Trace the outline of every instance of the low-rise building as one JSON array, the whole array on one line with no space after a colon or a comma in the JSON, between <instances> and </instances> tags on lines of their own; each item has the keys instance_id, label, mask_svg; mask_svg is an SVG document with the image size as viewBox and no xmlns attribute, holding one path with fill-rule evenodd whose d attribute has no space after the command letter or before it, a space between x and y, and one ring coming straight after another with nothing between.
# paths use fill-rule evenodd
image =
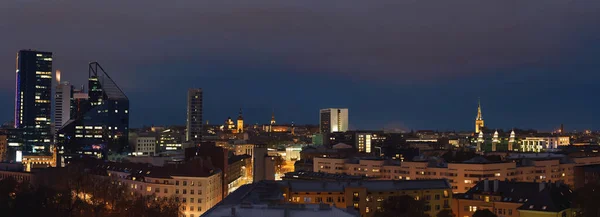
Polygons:
<instances>
[{"instance_id":1,"label":"low-rise building","mask_svg":"<svg viewBox=\"0 0 600 217\"><path fill-rule=\"evenodd\" d=\"M157 152L157 142L156 137L155 135L147 134L142 134L137 136L135 143L135 154L139 156L154 156Z\"/></svg>"},{"instance_id":2,"label":"low-rise building","mask_svg":"<svg viewBox=\"0 0 600 217\"><path fill-rule=\"evenodd\" d=\"M556 183L550 183L542 182L538 183L532 182L522 182L491 180L483 180L463 194L455 195L452 204L452 209L455 215L459 217L470 217L478 210L488 209L498 216L507 217L563 216L572 216L572 212L568 198L571 193L568 187L560 182Z\"/></svg>"},{"instance_id":3,"label":"low-rise building","mask_svg":"<svg viewBox=\"0 0 600 217\"><path fill-rule=\"evenodd\" d=\"M294 204L286 203L283 199L283 194L281 186L278 182L270 181L263 181L242 186L237 190L228 196L220 203L202 215L204 217L262 217L266 216L273 217L302 217L306 216L317 217L359 217L358 213L352 210L348 210L345 208L340 208L326 204Z\"/></svg>"},{"instance_id":4,"label":"low-rise building","mask_svg":"<svg viewBox=\"0 0 600 217\"><path fill-rule=\"evenodd\" d=\"M552 182L561 181L570 186L574 186L574 167L583 165L600 164L600 157L583 157L569 158L563 155L553 154L521 154L508 155L504 161L490 161L482 157L476 157L467 161L446 163L441 159L434 158L412 161L384 160L380 158L330 158L314 157L313 162L313 171L336 174L342 174L371 177L376 179L385 180L446 179L452 184L453 193L462 193L468 190L484 179L497 180L503 180L507 179L526 182L543 181Z\"/></svg>"},{"instance_id":5,"label":"low-rise building","mask_svg":"<svg viewBox=\"0 0 600 217\"><path fill-rule=\"evenodd\" d=\"M278 182L283 189L283 196L286 202L297 204L328 204L340 208L344 208L351 207L365 217L372 217L377 210L382 209L382 202L394 196L410 195L417 200L423 200L427 202L425 209L427 214L434 216L443 209L451 209L452 193L450 184L445 180L438 180L398 180L376 181L354 181L350 182L330 181L312 181L294 180Z\"/></svg>"},{"instance_id":6,"label":"low-rise building","mask_svg":"<svg viewBox=\"0 0 600 217\"><path fill-rule=\"evenodd\" d=\"M182 164L167 164L163 167L151 166L147 164L121 163L105 162L97 161L91 164L93 168L105 170L107 175L118 179L120 184L124 185L134 192L144 195L153 195L159 198L167 198L173 196L181 203L181 211L185 217L198 217L221 201L223 196L222 189L222 171L215 169L210 165L210 161L202 159L194 159Z\"/></svg>"}]
</instances>

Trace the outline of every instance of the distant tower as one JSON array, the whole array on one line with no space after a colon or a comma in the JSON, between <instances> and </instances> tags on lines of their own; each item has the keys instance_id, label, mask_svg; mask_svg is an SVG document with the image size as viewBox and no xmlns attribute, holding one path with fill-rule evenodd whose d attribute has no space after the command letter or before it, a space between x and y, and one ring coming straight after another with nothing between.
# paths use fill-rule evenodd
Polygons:
<instances>
[{"instance_id":1,"label":"distant tower","mask_svg":"<svg viewBox=\"0 0 600 217\"><path fill-rule=\"evenodd\" d=\"M477 141L477 146L476 151L478 152L482 151L482 146L484 142L484 137L483 132L479 132L478 138Z\"/></svg>"},{"instance_id":2,"label":"distant tower","mask_svg":"<svg viewBox=\"0 0 600 217\"><path fill-rule=\"evenodd\" d=\"M271 122L270 120L270 125L275 125L276 123L275 119L274 110L272 112Z\"/></svg>"},{"instance_id":3,"label":"distant tower","mask_svg":"<svg viewBox=\"0 0 600 217\"><path fill-rule=\"evenodd\" d=\"M239 115L237 119L237 133L243 133L244 129L244 123L242 114L242 110L240 107Z\"/></svg>"},{"instance_id":4,"label":"distant tower","mask_svg":"<svg viewBox=\"0 0 600 217\"><path fill-rule=\"evenodd\" d=\"M508 150L511 151L513 151L513 146L515 142L515 133L513 129L510 135L508 146Z\"/></svg>"},{"instance_id":5,"label":"distant tower","mask_svg":"<svg viewBox=\"0 0 600 217\"><path fill-rule=\"evenodd\" d=\"M186 141L190 141L197 142L201 141L202 135L202 126L203 110L202 112L203 104L203 92L201 88L192 88L188 89L187 98L187 107L186 130Z\"/></svg>"},{"instance_id":6,"label":"distant tower","mask_svg":"<svg viewBox=\"0 0 600 217\"><path fill-rule=\"evenodd\" d=\"M497 148L497 143L498 145L499 141L498 131L496 130L493 136L492 143L492 151L494 151L495 152Z\"/></svg>"},{"instance_id":7,"label":"distant tower","mask_svg":"<svg viewBox=\"0 0 600 217\"><path fill-rule=\"evenodd\" d=\"M475 133L479 133L482 129L484 126L484 121L482 117L482 111L480 101L478 103L478 111L477 116L475 122Z\"/></svg>"}]
</instances>

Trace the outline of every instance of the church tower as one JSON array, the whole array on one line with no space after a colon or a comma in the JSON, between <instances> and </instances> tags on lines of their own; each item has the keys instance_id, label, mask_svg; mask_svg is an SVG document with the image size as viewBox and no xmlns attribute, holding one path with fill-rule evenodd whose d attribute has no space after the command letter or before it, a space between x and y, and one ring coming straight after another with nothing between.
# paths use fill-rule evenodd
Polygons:
<instances>
[{"instance_id":1,"label":"church tower","mask_svg":"<svg viewBox=\"0 0 600 217\"><path fill-rule=\"evenodd\" d=\"M274 110L273 110L271 119L270 124L271 125L275 125L276 121L275 120Z\"/></svg>"},{"instance_id":2,"label":"church tower","mask_svg":"<svg viewBox=\"0 0 600 217\"><path fill-rule=\"evenodd\" d=\"M242 113L242 109L240 108L239 114L237 120L237 133L243 133L244 129L244 123Z\"/></svg>"},{"instance_id":3,"label":"church tower","mask_svg":"<svg viewBox=\"0 0 600 217\"><path fill-rule=\"evenodd\" d=\"M477 116L475 122L475 133L479 133L482 129L484 126L484 121L482 117L482 111L480 101L478 103L478 109Z\"/></svg>"}]
</instances>

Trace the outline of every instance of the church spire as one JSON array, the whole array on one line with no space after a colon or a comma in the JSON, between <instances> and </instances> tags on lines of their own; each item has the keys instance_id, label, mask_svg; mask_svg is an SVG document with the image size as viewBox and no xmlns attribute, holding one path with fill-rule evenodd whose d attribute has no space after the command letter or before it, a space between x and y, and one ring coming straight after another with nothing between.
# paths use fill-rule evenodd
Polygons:
<instances>
[{"instance_id":1,"label":"church spire","mask_svg":"<svg viewBox=\"0 0 600 217\"><path fill-rule=\"evenodd\" d=\"M476 120L483 120L482 117L482 113L480 99L478 101L478 111Z\"/></svg>"},{"instance_id":2,"label":"church spire","mask_svg":"<svg viewBox=\"0 0 600 217\"><path fill-rule=\"evenodd\" d=\"M270 123L272 125L274 125L276 123L275 119L274 110L273 108L272 115Z\"/></svg>"},{"instance_id":3,"label":"church spire","mask_svg":"<svg viewBox=\"0 0 600 217\"><path fill-rule=\"evenodd\" d=\"M475 133L477 133L481 132L481 131L484 126L484 121L482 117L482 112L480 100L478 100L478 109L477 116L475 122Z\"/></svg>"}]
</instances>

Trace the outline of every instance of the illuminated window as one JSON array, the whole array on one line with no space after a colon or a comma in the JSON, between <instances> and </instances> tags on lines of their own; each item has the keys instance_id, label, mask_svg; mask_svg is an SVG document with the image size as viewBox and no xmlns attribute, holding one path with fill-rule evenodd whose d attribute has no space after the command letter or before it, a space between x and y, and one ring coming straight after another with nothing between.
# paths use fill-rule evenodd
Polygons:
<instances>
[{"instance_id":1,"label":"illuminated window","mask_svg":"<svg viewBox=\"0 0 600 217\"><path fill-rule=\"evenodd\" d=\"M369 213L370 211L369 207L367 206L365 210L366 213Z\"/></svg>"},{"instance_id":2,"label":"illuminated window","mask_svg":"<svg viewBox=\"0 0 600 217\"><path fill-rule=\"evenodd\" d=\"M149 185L146 189L147 192L151 192L152 190L152 189Z\"/></svg>"},{"instance_id":3,"label":"illuminated window","mask_svg":"<svg viewBox=\"0 0 600 217\"><path fill-rule=\"evenodd\" d=\"M474 182L471 180L464 180L464 183L467 184L471 184Z\"/></svg>"},{"instance_id":4,"label":"illuminated window","mask_svg":"<svg viewBox=\"0 0 600 217\"><path fill-rule=\"evenodd\" d=\"M484 198L485 202L490 202L490 197L489 196L485 196L485 200Z\"/></svg>"}]
</instances>

